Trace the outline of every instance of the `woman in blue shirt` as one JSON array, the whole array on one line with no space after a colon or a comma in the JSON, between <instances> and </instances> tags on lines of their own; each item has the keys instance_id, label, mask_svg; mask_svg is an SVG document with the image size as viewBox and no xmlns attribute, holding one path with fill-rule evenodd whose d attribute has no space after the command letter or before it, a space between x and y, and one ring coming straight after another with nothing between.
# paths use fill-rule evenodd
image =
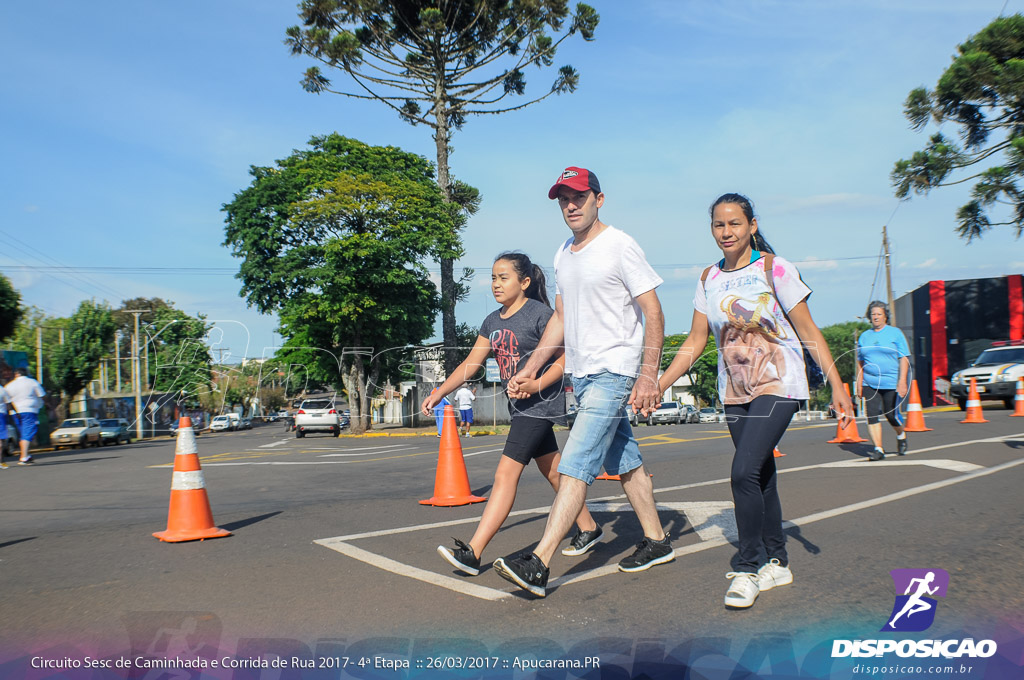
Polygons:
<instances>
[{"instance_id":1,"label":"woman in blue shirt","mask_svg":"<svg viewBox=\"0 0 1024 680\"><path fill-rule=\"evenodd\" d=\"M909 348L901 330L888 325L889 313L887 305L880 301L871 301L866 312L873 327L861 334L857 346L857 374L856 387L858 394L865 399L869 435L875 447L868 458L873 461L883 460L882 432L879 416L883 414L895 430L897 437L897 453L902 456L906 453L908 445L900 407L909 390Z\"/></svg>"}]
</instances>

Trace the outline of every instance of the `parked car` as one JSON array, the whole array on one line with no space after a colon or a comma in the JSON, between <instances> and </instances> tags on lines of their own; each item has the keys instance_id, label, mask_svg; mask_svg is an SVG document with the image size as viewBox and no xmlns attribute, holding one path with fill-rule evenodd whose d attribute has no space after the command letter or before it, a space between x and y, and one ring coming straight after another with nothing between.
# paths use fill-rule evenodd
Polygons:
<instances>
[{"instance_id":1,"label":"parked car","mask_svg":"<svg viewBox=\"0 0 1024 680\"><path fill-rule=\"evenodd\" d=\"M955 373L951 378L950 393L956 400L960 409L965 411L971 379L974 378L980 399L993 398L1002 400L1007 409L1014 408L1017 381L1024 376L1024 340L994 341L991 346L983 351L969 367Z\"/></svg>"},{"instance_id":2,"label":"parked car","mask_svg":"<svg viewBox=\"0 0 1024 680\"><path fill-rule=\"evenodd\" d=\"M303 438L307 432L325 431L335 436L339 436L342 428L341 419L336 409L332 399L307 399L302 402L295 415L295 428L296 438Z\"/></svg>"},{"instance_id":3,"label":"parked car","mask_svg":"<svg viewBox=\"0 0 1024 680\"><path fill-rule=\"evenodd\" d=\"M220 415L213 418L210 425L210 430L216 432L227 431L234 429L231 419L226 415Z\"/></svg>"},{"instance_id":4,"label":"parked car","mask_svg":"<svg viewBox=\"0 0 1024 680\"><path fill-rule=\"evenodd\" d=\"M684 417L683 422L688 423L699 423L699 413L695 407L691 405L682 405L681 408L684 409Z\"/></svg>"},{"instance_id":5,"label":"parked car","mask_svg":"<svg viewBox=\"0 0 1024 680\"><path fill-rule=\"evenodd\" d=\"M631 406L627 405L626 408L627 416L632 426L636 427L640 424L650 425L649 416L646 416L638 412L634 412Z\"/></svg>"},{"instance_id":6,"label":"parked car","mask_svg":"<svg viewBox=\"0 0 1024 680\"><path fill-rule=\"evenodd\" d=\"M672 401L668 402L664 402L649 416L649 424L653 425L660 424L683 424L684 411L678 402Z\"/></svg>"},{"instance_id":7,"label":"parked car","mask_svg":"<svg viewBox=\"0 0 1024 680\"><path fill-rule=\"evenodd\" d=\"M102 444L105 445L109 443L118 444L123 442L127 444L131 442L131 438L130 427L128 421L124 419L104 419L100 421L101 430L100 435Z\"/></svg>"},{"instance_id":8,"label":"parked car","mask_svg":"<svg viewBox=\"0 0 1024 680\"><path fill-rule=\"evenodd\" d=\"M63 421L59 427L51 433L50 438L51 444L55 450L65 447L75 447L84 448L88 445L101 446L101 426L98 420L94 418L71 418Z\"/></svg>"},{"instance_id":9,"label":"parked car","mask_svg":"<svg viewBox=\"0 0 1024 680\"><path fill-rule=\"evenodd\" d=\"M251 430L253 427L252 419L248 418L242 418L238 426L238 429L247 430Z\"/></svg>"},{"instance_id":10,"label":"parked car","mask_svg":"<svg viewBox=\"0 0 1024 680\"><path fill-rule=\"evenodd\" d=\"M705 407L700 410L699 415L699 423L710 423L718 421L718 411L712 407Z\"/></svg>"}]
</instances>

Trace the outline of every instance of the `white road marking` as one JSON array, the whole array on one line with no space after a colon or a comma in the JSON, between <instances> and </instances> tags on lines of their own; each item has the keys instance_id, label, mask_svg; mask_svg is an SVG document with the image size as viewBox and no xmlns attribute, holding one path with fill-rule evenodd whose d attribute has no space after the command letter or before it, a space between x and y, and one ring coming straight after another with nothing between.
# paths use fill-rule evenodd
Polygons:
<instances>
[{"instance_id":1,"label":"white road marking","mask_svg":"<svg viewBox=\"0 0 1024 680\"><path fill-rule=\"evenodd\" d=\"M262 449L267 448L273 448L287 443L291 439L286 439L282 440L259 446L258 448Z\"/></svg>"},{"instance_id":2,"label":"white road marking","mask_svg":"<svg viewBox=\"0 0 1024 680\"><path fill-rule=\"evenodd\" d=\"M489 449L487 450L463 454L463 458L479 455L487 453L490 453L503 450L503 448L497 448L493 449Z\"/></svg>"},{"instance_id":3,"label":"white road marking","mask_svg":"<svg viewBox=\"0 0 1024 680\"><path fill-rule=\"evenodd\" d=\"M400 448L416 448L406 444L393 444L391 445L387 445L368 447L351 448L343 449L346 451L376 451ZM332 448L317 448L307 449L310 451L339 451L337 447Z\"/></svg>"},{"instance_id":4,"label":"white road marking","mask_svg":"<svg viewBox=\"0 0 1024 680\"><path fill-rule=\"evenodd\" d=\"M983 468L983 466L968 462L945 459L908 460L901 458L890 460L872 462L868 464L885 467L898 466L926 466L958 472L971 472ZM824 467L852 467L866 465L865 461L841 461L827 464Z\"/></svg>"},{"instance_id":5,"label":"white road marking","mask_svg":"<svg viewBox=\"0 0 1024 680\"><path fill-rule=\"evenodd\" d=\"M503 599L516 590L504 591L479 586L407 565L350 545L347 541L478 522L478 517L467 518L317 540L313 542L382 569L484 599L493 600ZM950 479L923 485L784 522L784 528L801 527L819 521L885 504L979 478L1024 464L1024 458L987 468L960 461L945 460L891 461L888 465L924 465L965 473ZM683 511L702 542L674 548L676 557L728 545L735 536L735 518L730 501L714 502L658 502L657 508ZM576 583L617 573L617 564L610 564L595 569L564 575L551 580L548 585L552 587ZM590 501L587 505L593 511L631 511L629 503L608 503L625 497L621 495ZM787 469L780 472L828 468L845 468L861 465L864 461L841 461ZM1021 434L931 447L928 451L976 443L990 443L1010 440L1015 441ZM724 479L657 489L655 493L729 482ZM550 509L546 506L513 512L508 516L545 513Z\"/></svg>"},{"instance_id":6,"label":"white road marking","mask_svg":"<svg viewBox=\"0 0 1024 680\"><path fill-rule=\"evenodd\" d=\"M510 597L510 593L474 584L462 579L458 579L408 565L389 559L335 539L322 539L313 542L366 563L397 574L450 589L468 595L482 599L494 601Z\"/></svg>"},{"instance_id":7,"label":"white road marking","mask_svg":"<svg viewBox=\"0 0 1024 680\"><path fill-rule=\"evenodd\" d=\"M319 458L336 457L356 457L377 455L383 453L390 453L398 451L411 449L417 447L409 446L403 447L395 448L384 451L382 450L370 451L359 453L341 453L321 454Z\"/></svg>"}]
</instances>

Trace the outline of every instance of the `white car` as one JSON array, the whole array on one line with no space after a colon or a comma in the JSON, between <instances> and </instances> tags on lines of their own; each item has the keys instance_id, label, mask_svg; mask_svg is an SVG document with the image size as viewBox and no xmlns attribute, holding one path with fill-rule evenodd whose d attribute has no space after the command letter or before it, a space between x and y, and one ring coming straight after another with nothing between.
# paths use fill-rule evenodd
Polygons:
<instances>
[{"instance_id":1,"label":"white car","mask_svg":"<svg viewBox=\"0 0 1024 680\"><path fill-rule=\"evenodd\" d=\"M102 428L98 419L85 417L86 418L72 418L64 420L59 427L50 434L50 442L55 450L65 447L75 447L84 448L88 445L101 446L101 434Z\"/></svg>"},{"instance_id":2,"label":"white car","mask_svg":"<svg viewBox=\"0 0 1024 680\"><path fill-rule=\"evenodd\" d=\"M304 400L295 414L295 432L297 438L303 438L307 432L325 431L335 436L339 436L342 428L341 421L332 399L326 398Z\"/></svg>"},{"instance_id":3,"label":"white car","mask_svg":"<svg viewBox=\"0 0 1024 680\"><path fill-rule=\"evenodd\" d=\"M653 425L660 424L682 424L684 420L684 410L678 402L670 401L661 404L649 417L649 424Z\"/></svg>"},{"instance_id":4,"label":"white car","mask_svg":"<svg viewBox=\"0 0 1024 680\"><path fill-rule=\"evenodd\" d=\"M952 375L950 393L957 401L961 410L965 410L970 386L971 378L975 379L976 386L981 399L991 398L1003 400L1006 408L1013 409L1018 379L1024 377L1024 341L995 341L990 348L985 349L969 367L957 372Z\"/></svg>"},{"instance_id":5,"label":"white car","mask_svg":"<svg viewBox=\"0 0 1024 680\"><path fill-rule=\"evenodd\" d=\"M234 426L232 420L226 415L220 415L213 418L210 425L210 430L215 432L233 430Z\"/></svg>"},{"instance_id":6,"label":"white car","mask_svg":"<svg viewBox=\"0 0 1024 680\"><path fill-rule=\"evenodd\" d=\"M700 410L699 415L699 423L719 422L719 415L716 409L712 407L705 407Z\"/></svg>"}]
</instances>

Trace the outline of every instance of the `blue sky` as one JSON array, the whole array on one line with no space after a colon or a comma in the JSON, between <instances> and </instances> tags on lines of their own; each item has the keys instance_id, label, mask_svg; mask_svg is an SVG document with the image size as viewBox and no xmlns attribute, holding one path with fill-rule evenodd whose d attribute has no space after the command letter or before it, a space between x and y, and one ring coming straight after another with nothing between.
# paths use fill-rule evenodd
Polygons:
<instances>
[{"instance_id":1,"label":"blue sky","mask_svg":"<svg viewBox=\"0 0 1024 680\"><path fill-rule=\"evenodd\" d=\"M959 44L1001 13L1024 11L1024 0L903 0L773 1L593 0L602 18L594 43L572 38L560 51L555 64L572 63L581 74L580 90L507 115L471 118L453 140L452 174L482 190L483 204L464 235L467 256L458 264L478 269L473 292L457 309L458 319L477 326L494 304L488 288L490 262L502 250L521 249L548 267L555 248L569 233L545 191L567 164L589 167L597 173L607 196L601 219L634 235L666 283L659 289L669 333L689 330L691 302L699 270L720 256L708 230L707 207L721 192L738 191L753 198L764 232L780 254L798 263L812 290L811 309L820 326L854 319L872 297L884 297L884 279L875 275L883 225L888 223L893 255L893 287L897 296L932 280L997 276L1024 271L1024 243L1004 227L969 245L955 234L955 209L965 201L967 187L952 187L899 204L887 179L893 163L925 145L928 132L912 132L902 114L902 103L912 87L933 87ZM167 3L107 2L100 5L59 0L48 5L45 18L31 3L3 3L0 13L4 137L0 143L0 267L29 303L55 315L69 315L83 298L106 300L159 296L217 323L226 360L272 354L276 319L247 308L233 274L240 264L223 245L223 205L249 183L249 165L268 165L305 145L310 136L334 131L373 144L390 144L434 159L429 129L409 126L378 104L304 92L298 83L309 61L291 56L282 42L285 28L298 22L295 3L249 0ZM554 69L527 73L528 93L544 91L554 78ZM18 266L75 268L27 272ZM172 268L206 268L203 274L184 274ZM109 267L138 267L134 272L111 271ZM345 76L328 74L342 87Z\"/></svg>"}]
</instances>

